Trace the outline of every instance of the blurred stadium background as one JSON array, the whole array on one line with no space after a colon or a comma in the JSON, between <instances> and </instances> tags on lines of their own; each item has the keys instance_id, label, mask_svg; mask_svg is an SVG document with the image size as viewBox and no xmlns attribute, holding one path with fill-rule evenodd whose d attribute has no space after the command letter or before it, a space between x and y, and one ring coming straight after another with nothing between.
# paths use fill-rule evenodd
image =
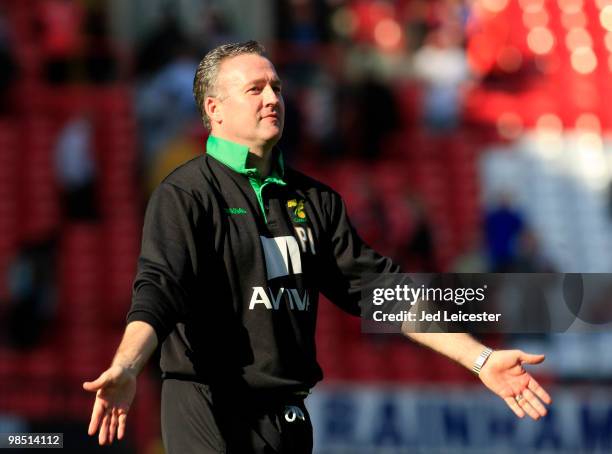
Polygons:
<instances>
[{"instance_id":1,"label":"blurred stadium background","mask_svg":"<svg viewBox=\"0 0 612 454\"><path fill-rule=\"evenodd\" d=\"M353 221L365 240L412 271L503 272L610 272L612 268L612 159L610 94L612 86L612 0L225 0L1 0L0 17L0 431L65 432L65 445L75 452L98 452L95 441L85 435L93 398L81 389L81 381L93 378L108 365L122 333L138 251L143 212L150 190L176 165L202 152L205 135L191 96L192 72L205 51L223 42L257 38L266 45L283 81L288 116L281 148L294 165L331 185L345 196ZM549 355L538 376L556 398L550 416L539 422L517 421L503 404L487 394L469 373L438 356L396 337L360 335L359 322L322 300L318 328L318 353L326 378L308 400L314 422L317 453L484 452L612 452L611 333L534 336L488 336L485 341L494 346L513 345ZM140 378L137 400L130 416L128 440L103 452L159 453L159 380L155 363Z\"/></svg>"}]
</instances>

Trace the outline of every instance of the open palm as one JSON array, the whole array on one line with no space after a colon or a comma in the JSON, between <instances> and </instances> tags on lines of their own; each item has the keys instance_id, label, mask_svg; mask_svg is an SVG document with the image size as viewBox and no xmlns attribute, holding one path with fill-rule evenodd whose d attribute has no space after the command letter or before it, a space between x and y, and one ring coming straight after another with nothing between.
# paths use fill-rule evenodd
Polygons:
<instances>
[{"instance_id":1,"label":"open palm","mask_svg":"<svg viewBox=\"0 0 612 454\"><path fill-rule=\"evenodd\" d=\"M121 440L125 434L126 421L128 412L136 391L136 377L131 371L119 366L114 366L103 372L95 381L83 383L83 388L88 391L96 392L96 397L88 431L89 435L93 435L99 430L98 440L100 445L111 444L115 438Z\"/></svg>"},{"instance_id":2,"label":"open palm","mask_svg":"<svg viewBox=\"0 0 612 454\"><path fill-rule=\"evenodd\" d=\"M489 389L502 398L518 417L522 418L527 414L536 420L548 413L544 404L550 404L552 401L549 395L527 371L523 368L523 364L537 364L544 361L544 355L537 355L529 354L519 350L501 350L493 352L483 367L479 375L480 379Z\"/></svg>"}]
</instances>

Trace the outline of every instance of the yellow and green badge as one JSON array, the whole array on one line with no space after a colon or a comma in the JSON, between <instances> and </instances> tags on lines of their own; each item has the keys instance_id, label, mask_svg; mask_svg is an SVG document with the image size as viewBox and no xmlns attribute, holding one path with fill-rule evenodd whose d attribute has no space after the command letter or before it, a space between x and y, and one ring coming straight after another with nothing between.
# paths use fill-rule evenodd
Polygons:
<instances>
[{"instance_id":1,"label":"yellow and green badge","mask_svg":"<svg viewBox=\"0 0 612 454\"><path fill-rule=\"evenodd\" d=\"M287 207L292 209L292 218L293 222L301 223L306 222L306 215L304 209L304 200L291 199L287 201Z\"/></svg>"}]
</instances>

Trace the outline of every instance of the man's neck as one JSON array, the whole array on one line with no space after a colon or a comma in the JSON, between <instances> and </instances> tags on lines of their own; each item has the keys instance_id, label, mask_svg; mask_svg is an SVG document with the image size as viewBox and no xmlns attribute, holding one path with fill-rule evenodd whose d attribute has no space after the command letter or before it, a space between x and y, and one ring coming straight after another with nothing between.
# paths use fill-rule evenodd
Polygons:
<instances>
[{"instance_id":1,"label":"man's neck","mask_svg":"<svg viewBox=\"0 0 612 454\"><path fill-rule=\"evenodd\" d=\"M252 145L234 140L226 137L218 131L212 131L211 134L217 137L234 143L238 143L249 148L249 153L247 163L247 167L253 167L257 169L259 174L262 178L266 178L272 171L272 160L273 150L275 143Z\"/></svg>"},{"instance_id":2,"label":"man's neck","mask_svg":"<svg viewBox=\"0 0 612 454\"><path fill-rule=\"evenodd\" d=\"M253 167L257 168L259 174L262 178L266 178L270 173L272 169L272 162L271 158L272 154L272 149L259 153L250 148L247 163L248 167Z\"/></svg>"}]
</instances>

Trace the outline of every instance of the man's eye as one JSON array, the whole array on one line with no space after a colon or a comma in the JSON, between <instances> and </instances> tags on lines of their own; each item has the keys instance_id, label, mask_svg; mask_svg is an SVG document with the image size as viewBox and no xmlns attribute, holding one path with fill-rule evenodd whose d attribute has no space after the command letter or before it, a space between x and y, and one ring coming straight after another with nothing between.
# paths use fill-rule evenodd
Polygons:
<instances>
[{"instance_id":1,"label":"man's eye","mask_svg":"<svg viewBox=\"0 0 612 454\"><path fill-rule=\"evenodd\" d=\"M254 92L256 93L260 91L261 90L257 87L253 87L249 88L248 92Z\"/></svg>"},{"instance_id":2,"label":"man's eye","mask_svg":"<svg viewBox=\"0 0 612 454\"><path fill-rule=\"evenodd\" d=\"M276 93L280 93L281 91L281 87L279 86L274 86L273 89Z\"/></svg>"}]
</instances>

